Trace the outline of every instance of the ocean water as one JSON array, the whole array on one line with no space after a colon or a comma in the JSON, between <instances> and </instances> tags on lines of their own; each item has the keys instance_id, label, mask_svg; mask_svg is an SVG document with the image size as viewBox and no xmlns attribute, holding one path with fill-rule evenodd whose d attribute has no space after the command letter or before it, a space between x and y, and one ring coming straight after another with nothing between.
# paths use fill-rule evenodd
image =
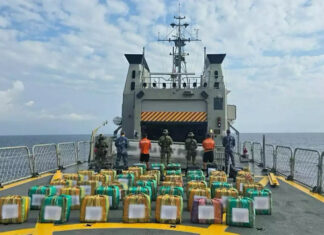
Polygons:
<instances>
[{"instance_id":1,"label":"ocean water","mask_svg":"<svg viewBox=\"0 0 324 235\"><path fill-rule=\"evenodd\" d=\"M288 146L294 148L298 147L303 148L307 148L314 149L320 151L324 151L324 133L265 133L266 139L267 144L279 145ZM88 141L90 140L90 135L23 135L17 136L0 136L0 147L17 146L26 146L31 147L36 144L57 143L65 142ZM262 143L262 133L241 133L240 138L241 145L245 141L253 141L257 142Z\"/></svg>"}]
</instances>

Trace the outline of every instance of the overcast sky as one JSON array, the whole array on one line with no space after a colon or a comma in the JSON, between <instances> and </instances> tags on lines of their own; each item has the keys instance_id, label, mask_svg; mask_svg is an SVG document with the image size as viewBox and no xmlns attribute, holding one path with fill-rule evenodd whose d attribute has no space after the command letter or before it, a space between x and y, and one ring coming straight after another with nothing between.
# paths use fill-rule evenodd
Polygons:
<instances>
[{"instance_id":1,"label":"overcast sky","mask_svg":"<svg viewBox=\"0 0 324 235\"><path fill-rule=\"evenodd\" d=\"M170 44L155 42L159 31L161 36L167 34L174 15L178 12L178 1L144 0L116 1L118 0L43 0L35 1L1 0L0 5L0 135L13 134L59 134L88 133L104 120L110 121L110 126L104 132L111 132L115 127L111 122L112 118L121 115L122 93L128 66L124 53L141 53L144 45L146 49L146 58L152 71L171 71ZM209 0L187 0L182 2L181 14L187 15L187 21L191 26L188 31L193 33L198 27L201 42L190 44L186 49L190 54L188 61L188 72L201 73L203 66L203 47L207 46L207 53L227 53L223 66L227 86L231 91L228 103L237 105L237 120L234 125L242 132L307 132L324 131L324 17L324 0Z\"/></svg>"}]
</instances>

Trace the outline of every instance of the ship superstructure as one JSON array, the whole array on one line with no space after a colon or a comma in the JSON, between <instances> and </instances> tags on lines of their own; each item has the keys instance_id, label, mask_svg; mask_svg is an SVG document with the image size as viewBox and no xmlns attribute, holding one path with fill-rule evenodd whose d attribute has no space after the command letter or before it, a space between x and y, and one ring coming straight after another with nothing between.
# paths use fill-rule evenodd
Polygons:
<instances>
[{"instance_id":1,"label":"ship superstructure","mask_svg":"<svg viewBox=\"0 0 324 235\"><path fill-rule=\"evenodd\" d=\"M172 37L164 39L159 39L159 41L168 41L174 44L171 55L172 55L173 64L171 72L151 72L145 56L144 49L142 54L124 54L129 63L129 67L127 75L123 94L122 117L122 129L125 131L128 138L135 138L140 136L143 132L147 133L150 139L158 139L163 129L168 129L172 138L176 141L183 141L189 131L193 131L198 141L202 141L208 131L213 133L217 142L220 143L221 137L225 132L231 122L236 119L236 107L233 105L227 105L227 96L229 92L226 88L224 81L222 66L226 54L207 54L204 48L204 70L200 76L187 72L186 58L187 54L184 49L187 42L199 41L198 37L192 38L186 36L183 29L188 27L189 23L184 23L185 17L178 16L174 17L177 22L170 24L174 32Z\"/></svg>"}]
</instances>

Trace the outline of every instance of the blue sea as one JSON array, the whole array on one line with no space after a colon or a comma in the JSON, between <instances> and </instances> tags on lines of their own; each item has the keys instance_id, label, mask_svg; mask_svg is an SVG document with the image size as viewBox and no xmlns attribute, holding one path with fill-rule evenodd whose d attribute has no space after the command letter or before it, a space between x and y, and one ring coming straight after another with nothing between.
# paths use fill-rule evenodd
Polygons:
<instances>
[{"instance_id":1,"label":"blue sea","mask_svg":"<svg viewBox=\"0 0 324 235\"><path fill-rule=\"evenodd\" d=\"M324 151L324 133L265 133L266 139L267 144L279 145L288 146L294 148L298 147L303 148L309 148L314 149L320 151ZM65 142L88 141L90 140L90 135L21 135L17 136L0 136L0 147L17 146L27 146L31 148L34 144L56 143ZM245 141L253 141L262 143L262 133L241 133L240 138L241 145Z\"/></svg>"}]
</instances>

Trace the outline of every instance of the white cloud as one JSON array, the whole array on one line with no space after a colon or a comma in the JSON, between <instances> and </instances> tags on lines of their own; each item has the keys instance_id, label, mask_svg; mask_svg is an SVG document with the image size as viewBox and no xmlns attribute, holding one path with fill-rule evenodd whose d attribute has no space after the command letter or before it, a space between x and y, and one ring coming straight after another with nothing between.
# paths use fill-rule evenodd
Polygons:
<instances>
[{"instance_id":1,"label":"white cloud","mask_svg":"<svg viewBox=\"0 0 324 235\"><path fill-rule=\"evenodd\" d=\"M44 110L43 109L38 117L41 119L55 120L59 120L64 121L64 120L71 121L87 121L95 119L95 117L91 115L85 114L72 113L64 114L51 114Z\"/></svg>"},{"instance_id":2,"label":"white cloud","mask_svg":"<svg viewBox=\"0 0 324 235\"><path fill-rule=\"evenodd\" d=\"M0 111L3 116L5 116L7 112L11 111L13 108L17 98L20 96L24 89L24 84L20 81L15 81L12 83L12 87L7 89L8 90L0 90Z\"/></svg>"},{"instance_id":3,"label":"white cloud","mask_svg":"<svg viewBox=\"0 0 324 235\"><path fill-rule=\"evenodd\" d=\"M35 103L35 102L31 100L31 101L26 102L25 105L29 107L33 106Z\"/></svg>"}]
</instances>

